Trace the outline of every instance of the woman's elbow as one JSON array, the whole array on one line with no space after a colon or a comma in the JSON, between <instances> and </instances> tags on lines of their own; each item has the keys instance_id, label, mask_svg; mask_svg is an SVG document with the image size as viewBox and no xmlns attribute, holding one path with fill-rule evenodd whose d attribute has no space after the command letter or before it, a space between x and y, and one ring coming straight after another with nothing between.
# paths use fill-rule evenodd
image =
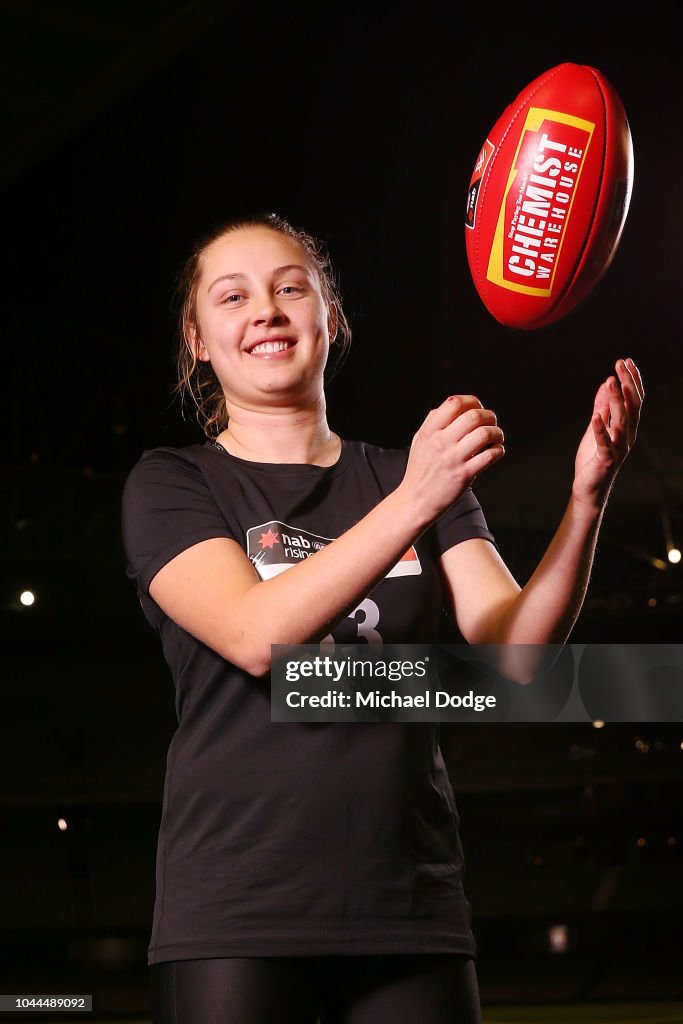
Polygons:
<instances>
[{"instance_id":1,"label":"woman's elbow","mask_svg":"<svg viewBox=\"0 0 683 1024\"><path fill-rule=\"evenodd\" d=\"M526 686L537 681L552 669L562 649L562 645L542 644L513 644L500 648L499 671L510 681L521 686Z\"/></svg>"},{"instance_id":2,"label":"woman's elbow","mask_svg":"<svg viewBox=\"0 0 683 1024\"><path fill-rule=\"evenodd\" d=\"M242 637L238 639L224 640L214 646L214 650L225 660L247 674L256 678L264 678L271 672L272 658L271 647L256 639Z\"/></svg>"},{"instance_id":3,"label":"woman's elbow","mask_svg":"<svg viewBox=\"0 0 683 1024\"><path fill-rule=\"evenodd\" d=\"M248 650L244 651L241 667L250 675L261 680L270 674L272 666L272 655L270 646L265 647L259 644L254 646Z\"/></svg>"}]
</instances>

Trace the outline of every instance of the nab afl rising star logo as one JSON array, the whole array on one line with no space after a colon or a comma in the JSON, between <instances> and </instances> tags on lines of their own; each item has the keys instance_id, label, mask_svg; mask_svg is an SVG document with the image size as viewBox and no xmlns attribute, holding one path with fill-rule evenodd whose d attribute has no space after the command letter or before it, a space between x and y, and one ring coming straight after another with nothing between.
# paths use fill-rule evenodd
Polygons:
<instances>
[{"instance_id":1,"label":"nab afl rising star logo","mask_svg":"<svg viewBox=\"0 0 683 1024\"><path fill-rule=\"evenodd\" d=\"M275 520L264 523L250 528L247 532L247 553L261 580L268 580L334 542L334 538L324 537ZM346 622L354 630L342 629L338 641L330 634L321 641L321 646L333 650L336 642L356 643L363 642L379 647L384 643L379 629L380 610L377 604L367 597L347 616ZM386 575L385 579L422 574L422 568L416 549L412 545Z\"/></svg>"}]
</instances>

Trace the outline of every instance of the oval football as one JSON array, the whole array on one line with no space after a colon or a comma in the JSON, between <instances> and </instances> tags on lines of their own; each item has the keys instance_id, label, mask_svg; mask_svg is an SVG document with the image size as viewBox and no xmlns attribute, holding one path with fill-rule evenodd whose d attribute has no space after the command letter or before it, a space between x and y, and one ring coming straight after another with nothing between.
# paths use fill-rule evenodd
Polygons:
<instances>
[{"instance_id":1,"label":"oval football","mask_svg":"<svg viewBox=\"0 0 683 1024\"><path fill-rule=\"evenodd\" d=\"M597 67L563 62L533 80L504 111L488 135L475 164L467 196L465 230L467 260L475 287L487 310L504 326L528 330L547 326L569 313L596 285L610 265L620 242L631 199L634 170L632 135L624 106L614 87Z\"/></svg>"}]
</instances>

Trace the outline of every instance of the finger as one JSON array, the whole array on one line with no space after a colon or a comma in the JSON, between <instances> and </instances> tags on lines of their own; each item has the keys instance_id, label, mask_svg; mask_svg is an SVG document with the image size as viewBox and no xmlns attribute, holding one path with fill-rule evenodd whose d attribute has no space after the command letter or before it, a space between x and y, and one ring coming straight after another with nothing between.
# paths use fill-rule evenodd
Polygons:
<instances>
[{"instance_id":1,"label":"finger","mask_svg":"<svg viewBox=\"0 0 683 1024\"><path fill-rule=\"evenodd\" d=\"M431 410L425 419L424 426L428 425L436 429L442 429L449 424L466 410L472 408L482 408L482 404L476 396L470 395L454 395L448 397L441 405Z\"/></svg>"},{"instance_id":2,"label":"finger","mask_svg":"<svg viewBox=\"0 0 683 1024\"><path fill-rule=\"evenodd\" d=\"M633 359L629 357L625 361L627 367L630 372L636 388L637 393L642 404L645 396L643 383L641 374Z\"/></svg>"},{"instance_id":3,"label":"finger","mask_svg":"<svg viewBox=\"0 0 683 1024\"><path fill-rule=\"evenodd\" d=\"M505 447L501 444L496 444L483 450L470 458L467 462L467 474L471 482L482 472L503 458L505 454Z\"/></svg>"},{"instance_id":4,"label":"finger","mask_svg":"<svg viewBox=\"0 0 683 1024\"><path fill-rule=\"evenodd\" d=\"M615 366L627 406L635 410L639 410L642 401L639 389L634 374L625 360L618 360Z\"/></svg>"},{"instance_id":5,"label":"finger","mask_svg":"<svg viewBox=\"0 0 683 1024\"><path fill-rule=\"evenodd\" d=\"M627 442L630 447L635 439L638 425L642 401L635 378L630 369L627 362L619 359L616 364L616 369L619 376L625 408L626 418L625 426Z\"/></svg>"},{"instance_id":6,"label":"finger","mask_svg":"<svg viewBox=\"0 0 683 1024\"><path fill-rule=\"evenodd\" d=\"M483 427L497 427L497 418L495 413L491 410L479 408L465 410L450 424L444 429L445 436L449 443L457 444L464 438Z\"/></svg>"},{"instance_id":7,"label":"finger","mask_svg":"<svg viewBox=\"0 0 683 1024\"><path fill-rule=\"evenodd\" d=\"M602 416L598 413L594 413L591 420L592 427L598 450L598 453L608 457L610 461L614 459L616 454L610 433Z\"/></svg>"},{"instance_id":8,"label":"finger","mask_svg":"<svg viewBox=\"0 0 683 1024\"><path fill-rule=\"evenodd\" d=\"M610 394L614 378L610 377L603 381L596 394L591 421L594 435L599 449L607 445L611 453L612 443L612 438L609 432L609 427L611 420Z\"/></svg>"},{"instance_id":9,"label":"finger","mask_svg":"<svg viewBox=\"0 0 683 1024\"><path fill-rule=\"evenodd\" d=\"M613 443L617 444L621 444L626 434L626 409L623 395L620 383L617 378L612 376L608 380L609 417L608 426L608 430Z\"/></svg>"},{"instance_id":10,"label":"finger","mask_svg":"<svg viewBox=\"0 0 683 1024\"><path fill-rule=\"evenodd\" d=\"M493 425L483 425L466 433L464 437L458 442L458 453L466 462L485 449L496 446L504 446L504 434L500 427Z\"/></svg>"},{"instance_id":11,"label":"finger","mask_svg":"<svg viewBox=\"0 0 683 1024\"><path fill-rule=\"evenodd\" d=\"M609 423L610 412L609 399L609 379L606 379L600 386L596 394L593 412L599 415L605 424Z\"/></svg>"}]
</instances>

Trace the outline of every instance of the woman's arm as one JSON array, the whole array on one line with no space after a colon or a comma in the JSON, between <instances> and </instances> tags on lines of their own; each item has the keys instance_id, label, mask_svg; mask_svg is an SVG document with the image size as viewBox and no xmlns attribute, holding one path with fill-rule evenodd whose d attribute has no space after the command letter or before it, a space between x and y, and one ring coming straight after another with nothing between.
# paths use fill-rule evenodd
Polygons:
<instances>
[{"instance_id":1,"label":"woman's arm","mask_svg":"<svg viewBox=\"0 0 683 1024\"><path fill-rule=\"evenodd\" d=\"M455 546L442 556L442 566L458 623L463 635L470 643L487 644L560 645L565 643L575 623L584 601L592 567L597 537L605 507L616 476L635 440L644 393L641 376L633 362L619 360L616 365L618 379L610 376L598 389L591 420L577 452L572 493L560 524L540 563L524 587L517 586L491 544L474 540Z\"/></svg>"},{"instance_id":2,"label":"woman's arm","mask_svg":"<svg viewBox=\"0 0 683 1024\"><path fill-rule=\"evenodd\" d=\"M348 531L323 549L270 580L260 581L248 558L236 541L218 537L193 545L169 561L152 579L149 593L164 612L188 632L254 676L265 674L271 666L271 644L294 644L319 641L366 596L432 522L465 491L473 478L503 457L502 434L491 411L485 410L474 396L454 396L429 413L413 440L404 477L400 485Z\"/></svg>"}]
</instances>

